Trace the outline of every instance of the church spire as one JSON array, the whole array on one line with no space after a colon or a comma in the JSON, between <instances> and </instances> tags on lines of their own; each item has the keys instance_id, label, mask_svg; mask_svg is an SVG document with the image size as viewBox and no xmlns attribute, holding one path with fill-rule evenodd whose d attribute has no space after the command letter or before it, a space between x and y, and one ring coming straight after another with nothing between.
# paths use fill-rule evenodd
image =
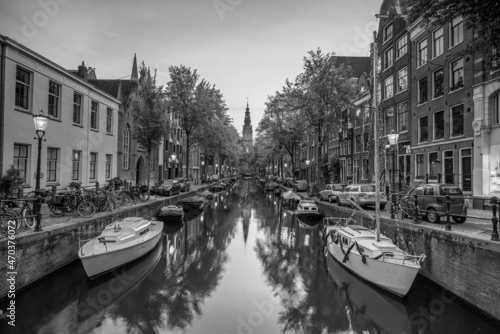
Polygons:
<instances>
[{"instance_id":1,"label":"church spire","mask_svg":"<svg viewBox=\"0 0 500 334\"><path fill-rule=\"evenodd\" d=\"M133 82L138 82L138 74L137 65L136 54L134 54L133 66L132 68L131 79L129 79Z\"/></svg>"}]
</instances>

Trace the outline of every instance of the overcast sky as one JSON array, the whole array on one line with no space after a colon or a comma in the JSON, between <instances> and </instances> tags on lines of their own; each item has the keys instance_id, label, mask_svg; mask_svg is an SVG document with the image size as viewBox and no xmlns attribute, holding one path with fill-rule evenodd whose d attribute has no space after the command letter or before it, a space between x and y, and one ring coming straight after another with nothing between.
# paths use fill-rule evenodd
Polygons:
<instances>
[{"instance_id":1,"label":"overcast sky","mask_svg":"<svg viewBox=\"0 0 500 334\"><path fill-rule=\"evenodd\" d=\"M216 85L224 95L231 116L237 129L241 134L247 97L249 98L254 133L263 114L264 104L268 96L281 89L287 78L293 79L302 71L302 60L309 50L320 48L325 52L334 52L338 55L349 56L369 56L369 39L376 26L374 15L380 7L381 1L373 0L130 0L23 0L11 1L1 0L0 5L0 34L14 38L36 52L68 69L75 69L83 60L87 66L95 67L98 79L113 79L129 77L134 53L152 69L157 69L160 84L164 84L169 80L168 67L182 64L197 70L201 77Z\"/></svg>"}]
</instances>

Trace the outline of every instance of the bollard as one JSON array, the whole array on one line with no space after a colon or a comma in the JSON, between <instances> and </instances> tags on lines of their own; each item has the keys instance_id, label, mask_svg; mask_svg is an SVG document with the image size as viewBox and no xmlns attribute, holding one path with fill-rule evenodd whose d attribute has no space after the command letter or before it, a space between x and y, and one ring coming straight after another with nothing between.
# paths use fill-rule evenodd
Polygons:
<instances>
[{"instance_id":1,"label":"bollard","mask_svg":"<svg viewBox=\"0 0 500 334\"><path fill-rule=\"evenodd\" d=\"M55 197L57 192L57 186L53 185L51 188L51 193L52 197Z\"/></svg>"},{"instance_id":2,"label":"bollard","mask_svg":"<svg viewBox=\"0 0 500 334\"><path fill-rule=\"evenodd\" d=\"M492 210L493 216L491 220L492 220L493 228L492 236L491 237L491 241L500 241L498 230L498 222L499 220L497 216L497 210L498 206L497 197L492 197L490 202L492 206Z\"/></svg>"},{"instance_id":3,"label":"bollard","mask_svg":"<svg viewBox=\"0 0 500 334\"><path fill-rule=\"evenodd\" d=\"M415 192L414 197L414 204L415 210L413 219L415 224L419 224L418 218L419 214L418 203L418 196Z\"/></svg>"},{"instance_id":4,"label":"bollard","mask_svg":"<svg viewBox=\"0 0 500 334\"><path fill-rule=\"evenodd\" d=\"M96 185L96 190L100 189L99 188L99 182L96 182L95 187Z\"/></svg>"},{"instance_id":5,"label":"bollard","mask_svg":"<svg viewBox=\"0 0 500 334\"><path fill-rule=\"evenodd\" d=\"M115 190L115 182L113 178L110 182L110 184L111 190Z\"/></svg>"},{"instance_id":6,"label":"bollard","mask_svg":"<svg viewBox=\"0 0 500 334\"><path fill-rule=\"evenodd\" d=\"M34 215L36 215L36 225L34 230L35 232L39 232L42 231L41 223L42 213L41 215L41 210L42 200L39 193L38 192L38 196L34 203Z\"/></svg>"},{"instance_id":7,"label":"bollard","mask_svg":"<svg viewBox=\"0 0 500 334\"><path fill-rule=\"evenodd\" d=\"M19 187L18 190L18 195L17 193L18 199L20 199L24 197L23 194L23 188Z\"/></svg>"},{"instance_id":8,"label":"bollard","mask_svg":"<svg viewBox=\"0 0 500 334\"><path fill-rule=\"evenodd\" d=\"M451 215L450 217L451 203L451 199L449 194L447 194L446 197L446 224L447 224L445 228L446 231L452 231L450 221Z\"/></svg>"}]
</instances>

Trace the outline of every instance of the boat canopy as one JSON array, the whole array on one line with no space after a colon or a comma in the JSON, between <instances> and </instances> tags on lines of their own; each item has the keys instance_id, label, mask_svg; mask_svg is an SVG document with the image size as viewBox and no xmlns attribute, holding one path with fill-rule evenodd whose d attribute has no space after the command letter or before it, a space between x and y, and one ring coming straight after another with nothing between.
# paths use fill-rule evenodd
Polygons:
<instances>
[{"instance_id":1,"label":"boat canopy","mask_svg":"<svg viewBox=\"0 0 500 334\"><path fill-rule=\"evenodd\" d=\"M282 194L283 199L288 200L293 199L297 200L301 200L301 197L296 194L291 190L288 191L283 193Z\"/></svg>"}]
</instances>

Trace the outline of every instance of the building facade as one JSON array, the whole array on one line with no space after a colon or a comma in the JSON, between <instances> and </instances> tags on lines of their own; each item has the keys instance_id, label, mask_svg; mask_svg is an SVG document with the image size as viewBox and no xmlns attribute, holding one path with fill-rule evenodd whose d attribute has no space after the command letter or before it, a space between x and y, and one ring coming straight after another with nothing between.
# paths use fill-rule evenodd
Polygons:
<instances>
[{"instance_id":1,"label":"building facade","mask_svg":"<svg viewBox=\"0 0 500 334\"><path fill-rule=\"evenodd\" d=\"M0 132L2 152L0 156L0 167L3 173L12 165L19 170L24 180L24 187L26 191L34 190L36 181L36 170L38 154L37 147L38 141L33 139L35 135L33 115L43 112L50 120L42 143L40 185L43 189L55 186L59 189L66 189L72 181L85 186L93 186L97 182L103 184L117 175L118 159L116 149L118 142L118 112L120 108L120 100L42 56L9 38L0 35L2 72L1 79L2 94L0 114L1 124Z\"/></svg>"}]
</instances>

